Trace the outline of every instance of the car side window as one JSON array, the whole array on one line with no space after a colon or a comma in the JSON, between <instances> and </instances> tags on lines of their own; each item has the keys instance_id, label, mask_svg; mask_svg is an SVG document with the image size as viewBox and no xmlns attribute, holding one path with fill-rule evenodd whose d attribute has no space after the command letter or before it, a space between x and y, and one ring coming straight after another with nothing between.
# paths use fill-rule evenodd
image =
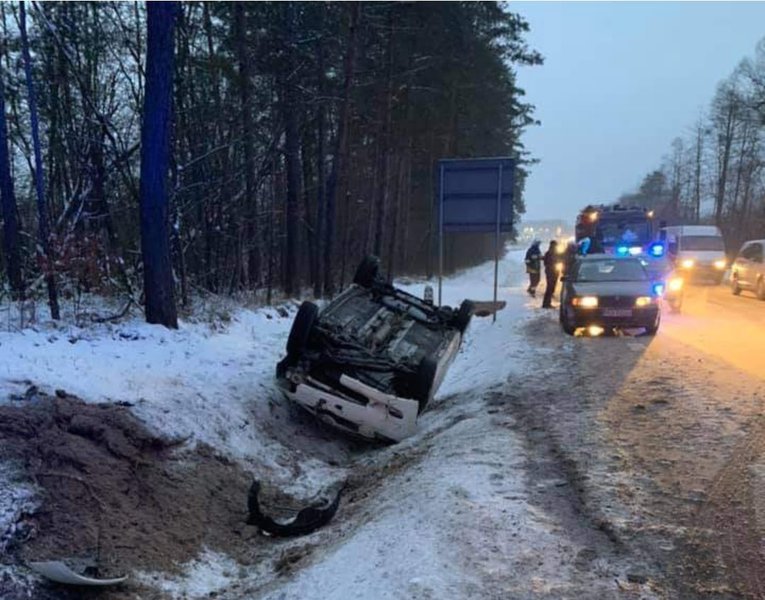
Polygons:
<instances>
[{"instance_id":1,"label":"car side window","mask_svg":"<svg viewBox=\"0 0 765 600\"><path fill-rule=\"evenodd\" d=\"M756 262L762 262L763 256L763 249L762 244L758 243L753 243L746 246L741 250L740 255L742 258Z\"/></svg>"}]
</instances>

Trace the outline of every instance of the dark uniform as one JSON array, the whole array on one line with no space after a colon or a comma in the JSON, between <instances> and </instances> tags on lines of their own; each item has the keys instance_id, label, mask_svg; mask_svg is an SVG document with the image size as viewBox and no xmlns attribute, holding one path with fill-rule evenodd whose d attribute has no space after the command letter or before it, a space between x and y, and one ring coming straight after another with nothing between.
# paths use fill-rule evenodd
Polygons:
<instances>
[{"instance_id":1,"label":"dark uniform","mask_svg":"<svg viewBox=\"0 0 765 600\"><path fill-rule=\"evenodd\" d=\"M539 246L540 242L536 241L532 243L525 256L526 271L529 275L529 284L527 291L533 298L535 295L536 289L540 281L541 275L541 264L542 254Z\"/></svg>"},{"instance_id":2,"label":"dark uniform","mask_svg":"<svg viewBox=\"0 0 765 600\"><path fill-rule=\"evenodd\" d=\"M556 288L558 279L558 272L556 266L558 262L557 247L557 242L552 240L548 249L543 258L545 270L546 282L546 286L542 306L544 308L552 308L552 297Z\"/></svg>"}]
</instances>

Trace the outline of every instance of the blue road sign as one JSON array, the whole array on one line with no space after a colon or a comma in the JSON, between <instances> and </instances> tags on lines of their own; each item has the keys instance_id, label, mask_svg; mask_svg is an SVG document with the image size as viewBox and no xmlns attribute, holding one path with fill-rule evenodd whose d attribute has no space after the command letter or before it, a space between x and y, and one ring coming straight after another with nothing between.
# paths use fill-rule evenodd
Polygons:
<instances>
[{"instance_id":1,"label":"blue road sign","mask_svg":"<svg viewBox=\"0 0 765 600\"><path fill-rule=\"evenodd\" d=\"M462 159L445 159L439 161L439 201L440 231L445 232L511 232L513 222L513 199L514 165L513 159L502 157L494 158Z\"/></svg>"},{"instance_id":2,"label":"blue road sign","mask_svg":"<svg viewBox=\"0 0 765 600\"><path fill-rule=\"evenodd\" d=\"M443 159L439 161L438 215L439 219L439 278L438 289L439 305L441 304L443 271L443 233L448 232L476 233L489 232L495 233L494 302L496 307L498 288L498 268L500 256L501 232L512 232L514 168L514 159L504 157L469 159ZM496 321L496 309L493 313L493 320Z\"/></svg>"}]
</instances>

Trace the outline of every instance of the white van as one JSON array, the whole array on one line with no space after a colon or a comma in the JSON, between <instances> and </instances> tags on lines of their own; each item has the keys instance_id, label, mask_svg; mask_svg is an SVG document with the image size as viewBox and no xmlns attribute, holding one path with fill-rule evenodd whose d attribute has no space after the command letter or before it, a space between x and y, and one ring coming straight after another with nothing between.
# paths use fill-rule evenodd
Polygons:
<instances>
[{"instance_id":1,"label":"white van","mask_svg":"<svg viewBox=\"0 0 765 600\"><path fill-rule=\"evenodd\" d=\"M701 225L664 226L660 231L660 238L665 242L668 256L675 262L676 267L679 272L684 272L694 278L711 280L719 284L722 280L727 267L727 261L723 237L718 227Z\"/></svg>"}]
</instances>

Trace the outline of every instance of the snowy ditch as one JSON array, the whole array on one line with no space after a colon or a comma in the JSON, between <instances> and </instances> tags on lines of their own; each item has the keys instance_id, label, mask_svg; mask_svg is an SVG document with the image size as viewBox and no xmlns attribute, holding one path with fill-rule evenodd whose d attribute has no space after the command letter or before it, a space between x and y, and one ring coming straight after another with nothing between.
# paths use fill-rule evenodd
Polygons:
<instances>
[{"instance_id":1,"label":"snowy ditch","mask_svg":"<svg viewBox=\"0 0 765 600\"><path fill-rule=\"evenodd\" d=\"M115 403L146 425L148 434L185 443L162 458L174 474L182 473L184 460L202 467L185 475L191 478L214 472L221 479L209 491L212 502L204 532L219 526L230 527L236 540L229 553L226 542L206 533L184 542L198 548L196 555L168 570L140 569L119 597L139 597L146 586L173 598L230 598L465 597L487 589L496 594L556 593L565 589L566 569L561 567L561 541L553 522L528 503L521 471L525 456L511 418L487 408L486 391L505 385L510 377L536 365L518 322L532 317L521 289L521 251L512 249L500 265L500 297L509 303L493 325L490 319L474 319L460 352L430 409L421 417L419 434L392 447L361 446L321 427L283 399L273 385L274 364L282 354L295 308L285 314L274 309L236 310L224 328L185 322L177 332L149 326L135 318L115 325L103 324L84 327L40 325L33 329L0 333L0 402L19 407L34 384L50 399L61 389L90 403ZM304 499L339 481L348 481L349 490L332 525L304 538L282 541L265 538L243 523L246 513L246 482L255 476ZM7 462L0 469L0 529L7 534L38 500L30 484ZM490 262L454 276L444 282L445 303L456 305L464 298L489 300L494 267ZM402 284L408 291L421 295L425 282ZM517 571L534 576L507 578L508 560ZM10 569L22 578L24 569ZM120 425L129 433L134 425Z\"/></svg>"}]
</instances>

